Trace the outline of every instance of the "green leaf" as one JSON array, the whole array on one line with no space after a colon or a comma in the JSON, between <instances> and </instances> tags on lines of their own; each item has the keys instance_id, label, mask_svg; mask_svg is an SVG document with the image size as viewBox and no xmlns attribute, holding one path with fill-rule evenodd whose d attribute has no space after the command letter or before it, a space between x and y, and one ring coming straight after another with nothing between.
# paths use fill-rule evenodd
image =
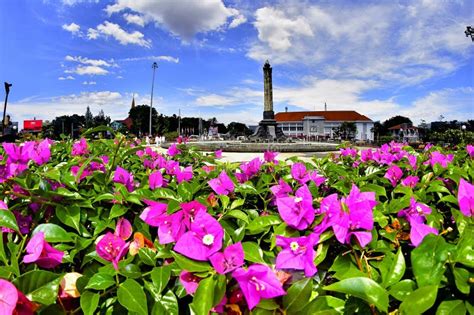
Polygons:
<instances>
[{"instance_id":1,"label":"green leaf","mask_svg":"<svg viewBox=\"0 0 474 315\"><path fill-rule=\"evenodd\" d=\"M245 200L245 199L240 198L235 200L234 200L231 205L230 208L232 210L242 206L244 204Z\"/></svg>"},{"instance_id":2,"label":"green leaf","mask_svg":"<svg viewBox=\"0 0 474 315\"><path fill-rule=\"evenodd\" d=\"M80 232L80 218L81 216L80 211L80 207L79 207L75 205L69 205L66 207L59 205L56 208L56 215L60 221L66 225L71 227L75 229L76 231Z\"/></svg>"},{"instance_id":3,"label":"green leaf","mask_svg":"<svg viewBox=\"0 0 474 315\"><path fill-rule=\"evenodd\" d=\"M439 306L436 312L436 315L454 315L452 314L458 315L462 315L466 314L466 308L463 301L461 300L452 300L450 301L443 301Z\"/></svg>"},{"instance_id":4,"label":"green leaf","mask_svg":"<svg viewBox=\"0 0 474 315\"><path fill-rule=\"evenodd\" d=\"M384 187L379 185L373 184L366 184L362 186L361 185L360 190L363 192L375 192L376 194L376 196L382 196L386 197L386 191Z\"/></svg>"},{"instance_id":5,"label":"green leaf","mask_svg":"<svg viewBox=\"0 0 474 315\"><path fill-rule=\"evenodd\" d=\"M239 219L247 223L248 224L249 222L247 214L240 210L233 210L229 212L224 216L228 216L233 217L237 219Z\"/></svg>"},{"instance_id":6,"label":"green leaf","mask_svg":"<svg viewBox=\"0 0 474 315\"><path fill-rule=\"evenodd\" d=\"M416 285L414 281L410 279L405 279L393 285L389 291L389 294L396 298L396 299L400 301L404 301L406 297L410 295L410 293L414 291L416 287Z\"/></svg>"},{"instance_id":7,"label":"green leaf","mask_svg":"<svg viewBox=\"0 0 474 315\"><path fill-rule=\"evenodd\" d=\"M348 278L368 276L368 275L359 270L355 263L351 259L350 255L344 255L346 256L338 255L329 270L336 273L332 276L335 278L341 280Z\"/></svg>"},{"instance_id":8,"label":"green leaf","mask_svg":"<svg viewBox=\"0 0 474 315\"><path fill-rule=\"evenodd\" d=\"M244 252L245 256L245 260L252 262L259 263L266 263L263 258L263 252L261 248L256 243L252 242L243 242L242 245Z\"/></svg>"},{"instance_id":9,"label":"green leaf","mask_svg":"<svg viewBox=\"0 0 474 315\"><path fill-rule=\"evenodd\" d=\"M400 313L408 315L421 314L431 308L435 304L438 288L436 285L430 285L428 286L421 287L411 293L400 305Z\"/></svg>"},{"instance_id":10,"label":"green leaf","mask_svg":"<svg viewBox=\"0 0 474 315\"><path fill-rule=\"evenodd\" d=\"M171 268L168 266L163 266L161 267L156 267L152 270L151 274L151 278L154 285L157 289L158 293L161 293L168 283L171 275Z\"/></svg>"},{"instance_id":11,"label":"green leaf","mask_svg":"<svg viewBox=\"0 0 474 315\"><path fill-rule=\"evenodd\" d=\"M141 261L145 264L151 266L155 266L156 264L156 252L153 250L149 248L143 247L144 248L140 248L138 252L138 255Z\"/></svg>"},{"instance_id":12,"label":"green leaf","mask_svg":"<svg viewBox=\"0 0 474 315\"><path fill-rule=\"evenodd\" d=\"M305 315L309 314L314 315L332 315L341 314L343 311L345 303L343 300L330 296L319 296L310 303L301 311L294 314L301 315Z\"/></svg>"},{"instance_id":13,"label":"green leaf","mask_svg":"<svg viewBox=\"0 0 474 315\"><path fill-rule=\"evenodd\" d=\"M260 233L264 231L271 226L274 225L280 224L282 222L280 218L278 216L274 215L270 215L266 216L261 216L257 217L253 220L250 223L246 228L249 232L247 234L251 235Z\"/></svg>"},{"instance_id":14,"label":"green leaf","mask_svg":"<svg viewBox=\"0 0 474 315\"><path fill-rule=\"evenodd\" d=\"M44 305L51 305L57 300L59 285L64 274L57 274L52 272L40 270L33 270L25 273L13 281L13 284L32 301L40 303Z\"/></svg>"},{"instance_id":15,"label":"green leaf","mask_svg":"<svg viewBox=\"0 0 474 315\"><path fill-rule=\"evenodd\" d=\"M456 253L456 261L469 267L474 268L474 226L471 225L466 226L458 243Z\"/></svg>"},{"instance_id":16,"label":"green leaf","mask_svg":"<svg viewBox=\"0 0 474 315\"><path fill-rule=\"evenodd\" d=\"M160 302L163 307L166 311L165 313L161 313L160 315L162 314L177 315L179 314L179 310L178 303L177 299L174 293L170 290L168 290L166 294L162 296L159 302Z\"/></svg>"},{"instance_id":17,"label":"green leaf","mask_svg":"<svg viewBox=\"0 0 474 315\"><path fill-rule=\"evenodd\" d=\"M411 252L411 258L413 273L420 288L428 285L438 285L445 271L445 263L447 260L452 249L442 236L437 236L429 233L424 239L420 245Z\"/></svg>"},{"instance_id":18,"label":"green leaf","mask_svg":"<svg viewBox=\"0 0 474 315\"><path fill-rule=\"evenodd\" d=\"M81 309L84 315L93 315L95 311L97 308L99 302L100 296L98 293L94 293L90 291L86 291L81 294L80 301L80 303Z\"/></svg>"},{"instance_id":19,"label":"green leaf","mask_svg":"<svg viewBox=\"0 0 474 315\"><path fill-rule=\"evenodd\" d=\"M44 223L46 224L41 224L36 227L32 233L32 235L36 234L38 232L43 232L45 236L45 241L53 243L58 242L62 243L63 242L72 242L74 241L72 237L68 234L68 232L58 225L50 223Z\"/></svg>"},{"instance_id":20,"label":"green leaf","mask_svg":"<svg viewBox=\"0 0 474 315\"><path fill-rule=\"evenodd\" d=\"M190 272L205 272L213 269L212 268L207 262L205 262L195 261L173 252L172 254L176 262L182 270L186 270Z\"/></svg>"},{"instance_id":21,"label":"green leaf","mask_svg":"<svg viewBox=\"0 0 474 315\"><path fill-rule=\"evenodd\" d=\"M183 182L179 184L178 185L177 190L179 195L182 197L183 197L184 201L187 201L192 200L193 194L191 185L187 182Z\"/></svg>"},{"instance_id":22,"label":"green leaf","mask_svg":"<svg viewBox=\"0 0 474 315\"><path fill-rule=\"evenodd\" d=\"M404 256L402 252L400 247L397 252L394 258L390 262L387 266L386 272L381 272L383 280L382 286L386 288L391 286L401 280L405 272L406 266ZM388 257L386 256L384 260Z\"/></svg>"},{"instance_id":23,"label":"green leaf","mask_svg":"<svg viewBox=\"0 0 474 315\"><path fill-rule=\"evenodd\" d=\"M16 219L14 215L11 211L3 209L0 209L0 227L5 227L13 230L19 233L19 228Z\"/></svg>"},{"instance_id":24,"label":"green leaf","mask_svg":"<svg viewBox=\"0 0 474 315\"><path fill-rule=\"evenodd\" d=\"M286 311L291 314L292 313L299 311L305 307L309 303L312 291L313 283L312 278L306 278L300 281L293 283L289 289L288 288L287 294L283 296L283 305Z\"/></svg>"},{"instance_id":25,"label":"green leaf","mask_svg":"<svg viewBox=\"0 0 474 315\"><path fill-rule=\"evenodd\" d=\"M105 194L101 194L96 197L93 202L96 203L96 202L105 201L110 201L115 199L114 195L110 193L103 193Z\"/></svg>"},{"instance_id":26,"label":"green leaf","mask_svg":"<svg viewBox=\"0 0 474 315\"><path fill-rule=\"evenodd\" d=\"M323 289L330 291L334 291L343 293L351 295L362 299L370 304L374 304L378 309L384 312L387 312L389 299L388 298L388 292L382 287L374 281L368 278L362 277L358 277L352 278L345 279L325 287Z\"/></svg>"},{"instance_id":27,"label":"green leaf","mask_svg":"<svg viewBox=\"0 0 474 315\"><path fill-rule=\"evenodd\" d=\"M208 315L210 311L213 306L214 291L215 283L213 277L209 277L200 281L197 289L194 296L193 301L190 306L196 315Z\"/></svg>"},{"instance_id":28,"label":"green leaf","mask_svg":"<svg viewBox=\"0 0 474 315\"><path fill-rule=\"evenodd\" d=\"M135 313L146 315L148 314L147 299L142 287L139 283L132 279L128 279L121 283L117 291L117 295L119 303L123 306L129 311Z\"/></svg>"},{"instance_id":29,"label":"green leaf","mask_svg":"<svg viewBox=\"0 0 474 315\"><path fill-rule=\"evenodd\" d=\"M89 280L85 288L85 289L104 290L110 287L115 284L115 281L111 275L103 273L95 273Z\"/></svg>"},{"instance_id":30,"label":"green leaf","mask_svg":"<svg viewBox=\"0 0 474 315\"><path fill-rule=\"evenodd\" d=\"M469 281L470 275L469 271L463 268L455 267L453 271L456 286L461 293L465 294L469 294L470 290L471 285L470 287Z\"/></svg>"},{"instance_id":31,"label":"green leaf","mask_svg":"<svg viewBox=\"0 0 474 315\"><path fill-rule=\"evenodd\" d=\"M123 216L128 210L129 209L125 206L120 204L114 204L111 208L109 215L109 219L113 219L114 218Z\"/></svg>"}]
</instances>

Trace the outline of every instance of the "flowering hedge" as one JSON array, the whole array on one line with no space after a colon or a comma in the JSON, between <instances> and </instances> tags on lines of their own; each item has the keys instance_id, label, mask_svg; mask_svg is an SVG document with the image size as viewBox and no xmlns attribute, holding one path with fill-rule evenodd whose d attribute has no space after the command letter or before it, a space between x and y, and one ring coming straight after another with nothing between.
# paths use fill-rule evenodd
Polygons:
<instances>
[{"instance_id":1,"label":"flowering hedge","mask_svg":"<svg viewBox=\"0 0 474 315\"><path fill-rule=\"evenodd\" d=\"M340 154L305 163L295 158L277 162L275 152L266 152L263 158L240 164L220 162L220 152L202 154L185 144L173 144L164 155L119 136L114 140L53 142L48 140L4 145L0 165L1 196L0 225L3 229L0 251L0 314L64 313L105 314L176 314L180 313L279 314L393 313L412 314L424 313L453 314L473 313L474 251L474 189L473 146L456 152L445 152L436 147L426 148L422 153L394 142L374 150L341 149Z\"/></svg>"}]
</instances>

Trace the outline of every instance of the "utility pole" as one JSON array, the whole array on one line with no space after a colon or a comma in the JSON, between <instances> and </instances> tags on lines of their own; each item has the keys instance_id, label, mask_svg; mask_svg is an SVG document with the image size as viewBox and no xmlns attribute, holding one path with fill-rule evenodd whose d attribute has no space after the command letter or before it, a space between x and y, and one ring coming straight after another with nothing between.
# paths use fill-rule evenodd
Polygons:
<instances>
[{"instance_id":1,"label":"utility pole","mask_svg":"<svg viewBox=\"0 0 474 315\"><path fill-rule=\"evenodd\" d=\"M182 135L181 134L181 113L179 108L178 126L178 136Z\"/></svg>"},{"instance_id":2,"label":"utility pole","mask_svg":"<svg viewBox=\"0 0 474 315\"><path fill-rule=\"evenodd\" d=\"M155 76L155 72L156 68L158 68L157 62L155 62L152 64L153 74L152 84L151 97L150 106L149 125L149 136L151 136L152 132L152 117L153 99L154 84Z\"/></svg>"},{"instance_id":3,"label":"utility pole","mask_svg":"<svg viewBox=\"0 0 474 315\"><path fill-rule=\"evenodd\" d=\"M5 124L6 112L8 97L10 91L10 87L13 85L6 82L4 82L5 91L6 93L4 105L4 109L2 123L2 136L6 135L5 134Z\"/></svg>"},{"instance_id":4,"label":"utility pole","mask_svg":"<svg viewBox=\"0 0 474 315\"><path fill-rule=\"evenodd\" d=\"M74 139L74 135L73 122L71 124L71 138Z\"/></svg>"}]
</instances>

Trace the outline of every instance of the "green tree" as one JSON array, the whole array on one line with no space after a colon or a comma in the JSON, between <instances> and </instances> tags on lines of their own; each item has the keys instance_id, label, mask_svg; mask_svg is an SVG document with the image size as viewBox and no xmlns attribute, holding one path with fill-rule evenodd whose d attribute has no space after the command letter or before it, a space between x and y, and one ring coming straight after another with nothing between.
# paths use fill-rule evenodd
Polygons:
<instances>
[{"instance_id":1,"label":"green tree","mask_svg":"<svg viewBox=\"0 0 474 315\"><path fill-rule=\"evenodd\" d=\"M237 122L236 122L232 122L227 125L227 129L231 136L247 136L253 133L251 131L245 124Z\"/></svg>"},{"instance_id":2,"label":"green tree","mask_svg":"<svg viewBox=\"0 0 474 315\"><path fill-rule=\"evenodd\" d=\"M353 122L343 122L339 127L333 128L334 133L337 138L341 138L343 140L350 140L354 139L357 129L356 124Z\"/></svg>"},{"instance_id":3,"label":"green tree","mask_svg":"<svg viewBox=\"0 0 474 315\"><path fill-rule=\"evenodd\" d=\"M383 126L386 130L387 129L400 124L407 123L411 125L412 123L412 121L407 117L406 117L398 115L393 117L392 117L387 120L383 122Z\"/></svg>"},{"instance_id":4,"label":"green tree","mask_svg":"<svg viewBox=\"0 0 474 315\"><path fill-rule=\"evenodd\" d=\"M133 125L132 126L132 132L138 135L139 134L143 135L144 134L148 134L149 130L149 124L150 106L146 105L139 105L131 108L129 112L129 116L132 120ZM152 134L155 134L157 130L158 119L158 115L156 109L152 107Z\"/></svg>"},{"instance_id":5,"label":"green tree","mask_svg":"<svg viewBox=\"0 0 474 315\"><path fill-rule=\"evenodd\" d=\"M98 115L93 118L93 126L95 127L99 126L104 125L106 126L110 124L111 120L109 116L105 116L104 111L102 110L100 110L98 114ZM86 126L87 128L87 123Z\"/></svg>"},{"instance_id":6,"label":"green tree","mask_svg":"<svg viewBox=\"0 0 474 315\"><path fill-rule=\"evenodd\" d=\"M85 116L85 127L87 128L91 128L93 125L93 115L90 110L90 108L88 105L86 111L84 118Z\"/></svg>"}]
</instances>

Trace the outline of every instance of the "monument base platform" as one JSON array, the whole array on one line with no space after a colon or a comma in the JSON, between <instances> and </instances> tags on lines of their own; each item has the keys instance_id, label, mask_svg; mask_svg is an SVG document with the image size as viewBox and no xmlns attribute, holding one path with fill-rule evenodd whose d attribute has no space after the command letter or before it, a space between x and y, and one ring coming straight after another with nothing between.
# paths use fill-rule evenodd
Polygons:
<instances>
[{"instance_id":1,"label":"monument base platform","mask_svg":"<svg viewBox=\"0 0 474 315\"><path fill-rule=\"evenodd\" d=\"M256 131L250 138L252 140L264 140L283 141L287 139L283 132L281 128L277 126L277 123L275 119L263 119L259 124Z\"/></svg>"}]
</instances>

